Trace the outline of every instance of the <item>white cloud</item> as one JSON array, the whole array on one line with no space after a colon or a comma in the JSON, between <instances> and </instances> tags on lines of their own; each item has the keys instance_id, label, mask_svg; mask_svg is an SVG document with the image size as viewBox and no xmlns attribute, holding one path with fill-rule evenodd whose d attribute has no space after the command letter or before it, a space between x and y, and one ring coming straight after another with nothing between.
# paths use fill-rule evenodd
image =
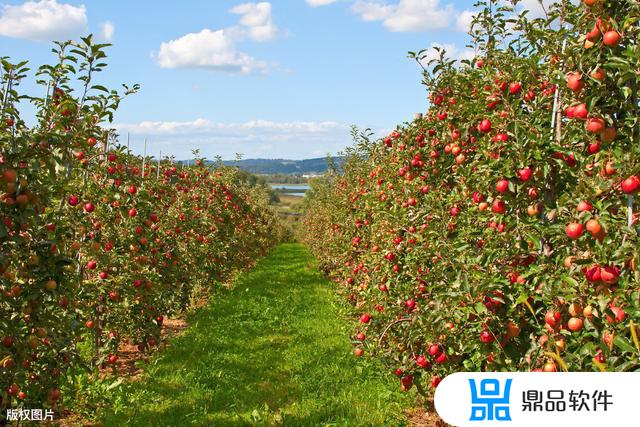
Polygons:
<instances>
[{"instance_id":1,"label":"white cloud","mask_svg":"<svg viewBox=\"0 0 640 427\"><path fill-rule=\"evenodd\" d=\"M207 119L199 118L191 121L146 121L129 124L119 124L115 126L120 135L131 133L131 141L142 141L148 137L150 153L161 149L164 154L172 154L179 158L189 158L192 149L200 148L203 154L210 158L219 155L228 159L233 158L236 152L244 153L246 157L263 157L280 158L283 152L287 152L287 158L306 158L315 156L314 152L321 150L323 155L329 152L336 153L350 144L349 126L331 121L297 121L281 122L265 120L253 120L244 122L230 123L215 122ZM133 148L140 150L142 147L134 144Z\"/></svg>"},{"instance_id":2,"label":"white cloud","mask_svg":"<svg viewBox=\"0 0 640 427\"><path fill-rule=\"evenodd\" d=\"M157 58L158 64L164 68L205 68L213 70L239 74L262 73L268 71L269 66L266 62L258 60L246 54L235 49L235 40L229 30L223 29L214 31L205 29L198 33L189 33L177 39L162 43Z\"/></svg>"},{"instance_id":3,"label":"white cloud","mask_svg":"<svg viewBox=\"0 0 640 427\"><path fill-rule=\"evenodd\" d=\"M241 15L240 24L246 28L247 36L252 39L261 42L273 40L276 36L278 32L278 28L273 24L271 15L272 7L270 3L266 2L258 3L246 3L236 6L230 10L231 13Z\"/></svg>"},{"instance_id":4,"label":"white cloud","mask_svg":"<svg viewBox=\"0 0 640 427\"><path fill-rule=\"evenodd\" d=\"M471 29L471 25L473 20L478 13L479 12L469 10L465 10L460 12L456 21L456 28L458 31L467 32Z\"/></svg>"},{"instance_id":5,"label":"white cloud","mask_svg":"<svg viewBox=\"0 0 640 427\"><path fill-rule=\"evenodd\" d=\"M176 135L206 133L217 131L225 132L232 131L238 131L243 132L247 131L286 132L298 132L318 134L323 133L336 128L343 128L344 126L332 121L314 122L304 121L279 122L264 120L255 120L238 123L228 123L214 122L203 118L199 118L192 121L145 121L134 124L122 124L115 126L118 130L123 132L142 133L152 135Z\"/></svg>"},{"instance_id":6,"label":"white cloud","mask_svg":"<svg viewBox=\"0 0 640 427\"><path fill-rule=\"evenodd\" d=\"M337 1L338 0L305 0L308 5L312 7L317 7L331 4Z\"/></svg>"},{"instance_id":7,"label":"white cloud","mask_svg":"<svg viewBox=\"0 0 640 427\"><path fill-rule=\"evenodd\" d=\"M75 6L63 3L59 3L55 0L43 0L39 1L28 1L20 5L3 5L0 17L0 35L15 38L20 38L41 41L59 40L73 38L87 31L87 18L85 5Z\"/></svg>"},{"instance_id":8,"label":"white cloud","mask_svg":"<svg viewBox=\"0 0 640 427\"><path fill-rule=\"evenodd\" d=\"M456 9L454 5L446 0L398 0L394 1L384 0L355 0L351 7L352 11L358 15L364 22L380 21L388 30L396 32L424 32L452 27L459 31L466 32L470 30L472 20L477 15L477 11L465 9L461 11ZM545 17L545 10L549 12L553 4L558 4L561 0L542 0L542 6L538 0L522 0L517 7L518 12L527 11L529 19ZM512 4L506 0L501 0L504 6ZM575 5L579 4L581 0L570 0ZM306 0L312 2L324 0Z\"/></svg>"},{"instance_id":9,"label":"white cloud","mask_svg":"<svg viewBox=\"0 0 640 427\"><path fill-rule=\"evenodd\" d=\"M440 5L439 0L401 0L397 3L390 4L376 0L370 1L358 0L353 4L352 9L356 14L360 15L361 19L365 21L382 21L384 26L391 31L398 32L421 32L444 28L448 27L452 19L456 12L452 4Z\"/></svg>"},{"instance_id":10,"label":"white cloud","mask_svg":"<svg viewBox=\"0 0 640 427\"><path fill-rule=\"evenodd\" d=\"M362 20L367 22L374 21L385 20L393 14L394 10L394 6L371 2L362 1L358 1L353 4L352 9L355 13L359 14Z\"/></svg>"},{"instance_id":11,"label":"white cloud","mask_svg":"<svg viewBox=\"0 0 640 427\"><path fill-rule=\"evenodd\" d=\"M101 38L109 42L113 40L113 38L115 31L115 27L113 23L109 21L106 21L101 24L101 32L100 34Z\"/></svg>"},{"instance_id":12,"label":"white cloud","mask_svg":"<svg viewBox=\"0 0 640 427\"><path fill-rule=\"evenodd\" d=\"M197 33L189 33L176 39L161 43L160 50L155 56L159 65L164 68L204 68L217 71L240 74L265 73L272 68L270 64L237 50L236 45L239 41L246 39L262 42L273 40L280 31L273 23L271 14L272 8L270 3L266 2L258 3L243 3L231 9L230 13L240 15L239 21L240 25L214 30L206 28Z\"/></svg>"}]
</instances>

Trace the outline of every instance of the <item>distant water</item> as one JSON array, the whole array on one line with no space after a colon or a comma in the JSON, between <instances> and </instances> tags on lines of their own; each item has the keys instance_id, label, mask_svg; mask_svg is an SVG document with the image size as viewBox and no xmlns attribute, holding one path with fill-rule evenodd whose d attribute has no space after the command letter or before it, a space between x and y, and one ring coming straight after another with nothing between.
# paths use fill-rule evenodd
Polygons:
<instances>
[{"instance_id":1,"label":"distant water","mask_svg":"<svg viewBox=\"0 0 640 427\"><path fill-rule=\"evenodd\" d=\"M274 184L270 184L272 189L285 190L301 190L297 192L290 191L286 191L282 193L283 195L298 196L303 196L311 187L307 184Z\"/></svg>"},{"instance_id":2,"label":"distant water","mask_svg":"<svg viewBox=\"0 0 640 427\"><path fill-rule=\"evenodd\" d=\"M310 186L307 184L270 184L271 188L273 189L294 190L302 190L306 191L310 189Z\"/></svg>"}]
</instances>

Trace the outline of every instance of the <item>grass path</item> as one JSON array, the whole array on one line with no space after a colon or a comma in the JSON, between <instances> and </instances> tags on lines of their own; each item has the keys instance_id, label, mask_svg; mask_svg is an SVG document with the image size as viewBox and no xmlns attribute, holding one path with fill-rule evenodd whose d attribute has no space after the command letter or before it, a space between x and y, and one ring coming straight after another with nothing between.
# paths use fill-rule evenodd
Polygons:
<instances>
[{"instance_id":1,"label":"grass path","mask_svg":"<svg viewBox=\"0 0 640 427\"><path fill-rule=\"evenodd\" d=\"M127 386L126 395L103 419L105 425L123 425L127 419L130 425L153 426L206 425L221 426L266 425L311 426L335 425L344 426L404 426L403 410L411 403L409 397L399 392L397 383L381 373L382 369L371 361L355 360L334 295L335 286L314 269L311 257L302 245L285 243L277 248L251 271L238 280L233 290L220 293L209 306L194 313L188 321L190 326L183 334L173 340L168 348L147 367L144 380Z\"/></svg>"}]
</instances>

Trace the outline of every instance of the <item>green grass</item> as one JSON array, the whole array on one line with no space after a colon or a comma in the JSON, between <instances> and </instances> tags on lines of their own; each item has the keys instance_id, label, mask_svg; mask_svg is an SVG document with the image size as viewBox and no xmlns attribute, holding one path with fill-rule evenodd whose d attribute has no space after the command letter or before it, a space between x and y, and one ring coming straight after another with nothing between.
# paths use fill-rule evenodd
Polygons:
<instances>
[{"instance_id":1,"label":"green grass","mask_svg":"<svg viewBox=\"0 0 640 427\"><path fill-rule=\"evenodd\" d=\"M278 196L280 200L280 204L293 207L293 206L300 205L304 199L304 194L300 192L300 195L291 195L279 194Z\"/></svg>"},{"instance_id":2,"label":"green grass","mask_svg":"<svg viewBox=\"0 0 640 427\"><path fill-rule=\"evenodd\" d=\"M189 320L190 326L184 334L174 339L165 351L146 367L147 372L143 381L126 386L112 409L102 417L105 425L175 426L186 425L241 426L248 425L326 426L384 426L404 425L403 409L411 405L411 397L400 392L398 382L382 373L382 368L372 361L356 360L336 301L334 284L324 279L314 267L312 259L304 247L297 244L284 244L277 248L251 271L240 278L232 290L218 294L210 305L193 314Z\"/></svg>"}]
</instances>

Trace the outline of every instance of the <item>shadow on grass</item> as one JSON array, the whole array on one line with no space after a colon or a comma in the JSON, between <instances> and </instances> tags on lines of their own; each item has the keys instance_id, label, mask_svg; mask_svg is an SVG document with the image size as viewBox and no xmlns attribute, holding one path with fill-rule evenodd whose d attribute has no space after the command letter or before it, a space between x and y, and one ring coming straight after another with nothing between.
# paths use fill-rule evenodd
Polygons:
<instances>
[{"instance_id":1,"label":"shadow on grass","mask_svg":"<svg viewBox=\"0 0 640 427\"><path fill-rule=\"evenodd\" d=\"M379 374L380 367L356 362L351 354L351 346L335 305L333 285L308 266L312 261L305 248L296 244L286 244L277 248L251 271L238 280L233 290L220 293L210 305L191 316L186 333L176 338L160 356L146 367L146 374L142 382L128 385L103 419L105 425L169 426L174 425L289 425L295 426L318 425L403 425L402 411L410 399L396 391L398 386Z\"/></svg>"}]
</instances>

